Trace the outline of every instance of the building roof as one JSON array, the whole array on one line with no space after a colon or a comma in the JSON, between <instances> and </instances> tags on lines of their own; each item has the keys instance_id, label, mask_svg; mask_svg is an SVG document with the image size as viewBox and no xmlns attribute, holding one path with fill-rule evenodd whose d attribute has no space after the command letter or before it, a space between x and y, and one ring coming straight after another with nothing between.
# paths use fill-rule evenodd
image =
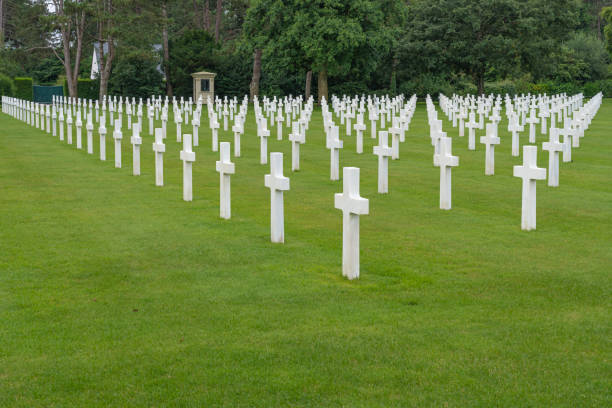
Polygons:
<instances>
[{"instance_id":1,"label":"building roof","mask_svg":"<svg viewBox=\"0 0 612 408\"><path fill-rule=\"evenodd\" d=\"M195 76L201 77L212 77L212 78L216 77L217 74L215 73L203 71L200 72L192 73L192 77L197 77Z\"/></svg>"}]
</instances>

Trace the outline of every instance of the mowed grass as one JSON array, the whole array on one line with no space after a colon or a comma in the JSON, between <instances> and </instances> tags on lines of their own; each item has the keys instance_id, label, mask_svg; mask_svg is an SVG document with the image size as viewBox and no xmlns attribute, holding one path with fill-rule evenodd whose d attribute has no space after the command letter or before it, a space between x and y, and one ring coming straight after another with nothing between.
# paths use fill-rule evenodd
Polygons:
<instances>
[{"instance_id":1,"label":"mowed grass","mask_svg":"<svg viewBox=\"0 0 612 408\"><path fill-rule=\"evenodd\" d=\"M355 138L345 136L340 165L361 167L361 194L370 200L370 215L361 217L361 279L350 282L341 277L341 211L334 209L333 194L342 190L342 182L329 181L329 153L326 149L320 110L316 110L301 151L301 172L292 173L288 128L279 142L273 126L268 150L285 152L284 167L292 187L285 195L285 245L269 243L269 191L263 184L270 167L259 165L259 145L251 106L232 183L232 220L219 219L219 180L205 111L193 170L194 202L182 201L182 166L173 123L169 122L166 143L164 188L154 186L154 158L148 131L143 134L141 177L131 175L131 146L124 116L123 169L115 169L112 133L107 136L107 162L98 160L98 132L94 136L94 156L5 115L0 115L0 407L193 406L267 407L274 406L399 406L610 407L612 403L612 101L606 100L569 163L560 163L560 188L537 182L537 231L520 231L521 180L512 176L512 167L523 160L510 155L511 140L505 120L500 127L501 145L496 148L496 176L484 176L484 147L468 152L466 139L444 121L461 165L453 170L453 210L439 211L439 169L434 167L424 104L419 104L398 161L390 162L389 195L377 194L377 160L368 128L363 155L355 154ZM547 153L540 151L539 166L547 168ZM231 133L221 131L221 140L234 142ZM538 145L548 138L538 133Z\"/></svg>"}]
</instances>

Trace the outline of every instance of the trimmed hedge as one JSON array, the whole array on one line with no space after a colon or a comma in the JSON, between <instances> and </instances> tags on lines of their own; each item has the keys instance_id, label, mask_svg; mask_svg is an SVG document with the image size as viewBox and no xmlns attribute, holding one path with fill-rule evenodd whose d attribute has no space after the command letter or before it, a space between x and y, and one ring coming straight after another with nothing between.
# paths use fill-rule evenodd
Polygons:
<instances>
[{"instance_id":1,"label":"trimmed hedge","mask_svg":"<svg viewBox=\"0 0 612 408\"><path fill-rule=\"evenodd\" d=\"M97 80L86 79L78 78L77 89L78 97L80 98L96 100L99 98L99 81Z\"/></svg>"},{"instance_id":2,"label":"trimmed hedge","mask_svg":"<svg viewBox=\"0 0 612 408\"><path fill-rule=\"evenodd\" d=\"M15 97L26 100L31 101L33 100L33 82L32 78L26 77L18 77L14 79L15 91Z\"/></svg>"},{"instance_id":3,"label":"trimmed hedge","mask_svg":"<svg viewBox=\"0 0 612 408\"><path fill-rule=\"evenodd\" d=\"M5 75L0 73L0 95L3 96L14 96L15 88L14 82L9 77Z\"/></svg>"},{"instance_id":4,"label":"trimmed hedge","mask_svg":"<svg viewBox=\"0 0 612 408\"><path fill-rule=\"evenodd\" d=\"M99 80L94 80L83 78L78 78L77 85L77 94L79 98L89 99L96 100L99 98ZM61 84L64 89L64 95L69 97L69 91L65 77L64 77Z\"/></svg>"}]
</instances>

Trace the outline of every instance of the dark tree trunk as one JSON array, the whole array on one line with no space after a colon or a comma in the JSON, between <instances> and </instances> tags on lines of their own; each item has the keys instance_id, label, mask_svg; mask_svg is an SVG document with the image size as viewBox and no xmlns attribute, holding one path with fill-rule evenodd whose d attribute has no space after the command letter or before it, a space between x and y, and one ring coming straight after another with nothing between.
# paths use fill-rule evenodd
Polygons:
<instances>
[{"instance_id":1,"label":"dark tree trunk","mask_svg":"<svg viewBox=\"0 0 612 408\"><path fill-rule=\"evenodd\" d=\"M197 28L201 29L202 27L202 22L199 17L199 12L196 0L192 0L193 8L193 13L194 27Z\"/></svg>"},{"instance_id":2,"label":"dark tree trunk","mask_svg":"<svg viewBox=\"0 0 612 408\"><path fill-rule=\"evenodd\" d=\"M219 42L220 36L220 31L222 12L222 0L217 0L216 6L215 25L215 41Z\"/></svg>"},{"instance_id":3,"label":"dark tree trunk","mask_svg":"<svg viewBox=\"0 0 612 408\"><path fill-rule=\"evenodd\" d=\"M326 67L324 67L318 74L318 99L320 104L323 97L326 101L328 101L328 83L327 81L328 79Z\"/></svg>"},{"instance_id":4,"label":"dark tree trunk","mask_svg":"<svg viewBox=\"0 0 612 408\"><path fill-rule=\"evenodd\" d=\"M165 2L162 5L162 14L163 18L162 35L163 48L164 70L166 81L166 86L167 96L171 98L173 95L173 91L171 82L170 77L169 50L168 31L167 22L168 18L167 13L167 6Z\"/></svg>"},{"instance_id":5,"label":"dark tree trunk","mask_svg":"<svg viewBox=\"0 0 612 408\"><path fill-rule=\"evenodd\" d=\"M306 74L305 94L305 100L307 100L310 98L311 94L312 74L312 70L309 70Z\"/></svg>"},{"instance_id":6,"label":"dark tree trunk","mask_svg":"<svg viewBox=\"0 0 612 408\"><path fill-rule=\"evenodd\" d=\"M205 30L210 33L211 23L210 4L210 0L205 0L204 3L203 19L204 27Z\"/></svg>"},{"instance_id":7,"label":"dark tree trunk","mask_svg":"<svg viewBox=\"0 0 612 408\"><path fill-rule=\"evenodd\" d=\"M259 95L259 86L261 75L261 62L262 50L257 48L254 52L253 71L252 76L252 80L250 86L250 95L252 101L255 95Z\"/></svg>"},{"instance_id":8,"label":"dark tree trunk","mask_svg":"<svg viewBox=\"0 0 612 408\"><path fill-rule=\"evenodd\" d=\"M479 72L474 75L475 86L476 84L478 95L483 95L485 91L484 86L484 73Z\"/></svg>"},{"instance_id":9,"label":"dark tree trunk","mask_svg":"<svg viewBox=\"0 0 612 408\"><path fill-rule=\"evenodd\" d=\"M0 0L0 48L4 48L4 42L5 44L4 35L4 0Z\"/></svg>"},{"instance_id":10,"label":"dark tree trunk","mask_svg":"<svg viewBox=\"0 0 612 408\"><path fill-rule=\"evenodd\" d=\"M105 0L102 5L103 8L102 12L103 14L98 22L99 64L99 76L100 82L99 95L99 99L102 100L103 96L107 94L109 78L114 57L114 40L112 34L113 30L111 25L110 16L113 12L111 0ZM108 55L104 54L104 43L108 44Z\"/></svg>"}]
</instances>

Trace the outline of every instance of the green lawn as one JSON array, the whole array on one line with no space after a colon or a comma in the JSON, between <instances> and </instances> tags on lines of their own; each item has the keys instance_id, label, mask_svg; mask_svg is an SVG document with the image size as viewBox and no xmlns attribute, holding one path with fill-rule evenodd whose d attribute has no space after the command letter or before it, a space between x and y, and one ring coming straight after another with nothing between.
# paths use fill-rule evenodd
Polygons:
<instances>
[{"instance_id":1,"label":"green lawn","mask_svg":"<svg viewBox=\"0 0 612 408\"><path fill-rule=\"evenodd\" d=\"M269 243L269 191L263 184L270 167L260 165L252 106L232 182L232 220L219 219L219 180L207 126L201 130L193 171L194 202L182 202L182 164L172 122L166 143L164 188L155 187L152 136L143 135L141 177L131 176L131 132L123 131L123 169L115 169L111 132L107 137L107 162L99 161L97 132L92 155L0 113L0 407L191 406L265 407L276 406L399 406L608 407L612 405L612 100L606 100L569 163L561 163L558 189L538 181L536 232L520 231L521 179L512 177L512 167L523 160L510 156L511 140L504 121L500 126L501 145L496 148L496 176L484 176L484 147L468 152L467 143L445 120L445 129L454 139L453 152L460 157L460 167L453 169L453 210L439 211L439 169L434 167L424 104L419 104L398 161L390 162L389 195L377 195L377 164L368 130L363 155L356 155L354 138L345 137L340 165L361 167L361 194L370 200L370 215L361 217L361 279L352 282L341 277L341 212L335 209L333 195L342 190L342 183L329 181L329 153L325 148L320 110L315 111L301 154L301 172L291 173L290 142L276 140L273 127L268 150L285 152L284 167L292 187L285 195L285 245ZM547 167L547 152L539 152L539 167ZM221 132L221 140L233 140L229 132Z\"/></svg>"}]
</instances>

